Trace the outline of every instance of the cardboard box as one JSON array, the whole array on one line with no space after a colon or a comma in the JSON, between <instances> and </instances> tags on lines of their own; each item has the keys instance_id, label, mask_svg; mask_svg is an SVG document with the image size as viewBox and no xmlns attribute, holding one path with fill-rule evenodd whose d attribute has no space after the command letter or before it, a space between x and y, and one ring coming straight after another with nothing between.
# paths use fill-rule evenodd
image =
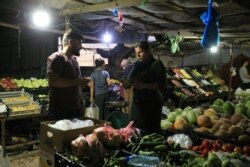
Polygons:
<instances>
[{"instance_id":1,"label":"cardboard box","mask_svg":"<svg viewBox=\"0 0 250 167\"><path fill-rule=\"evenodd\" d=\"M94 126L91 126L82 128L67 130L65 131L53 128L47 125L49 124L53 124L58 121L51 121L41 122L40 125L40 150L44 151L48 153L53 154L58 151L64 152L66 148L71 148L71 141L75 139L81 134L86 135L92 133L94 129L98 128L99 127L104 126L105 123L110 124L109 122L95 119L91 118L85 118L80 118L83 120L90 119L94 122Z\"/></svg>"},{"instance_id":2,"label":"cardboard box","mask_svg":"<svg viewBox=\"0 0 250 167\"><path fill-rule=\"evenodd\" d=\"M55 165L54 158L54 154L51 154L44 151L40 149L39 156L39 167L54 167Z\"/></svg>"}]
</instances>

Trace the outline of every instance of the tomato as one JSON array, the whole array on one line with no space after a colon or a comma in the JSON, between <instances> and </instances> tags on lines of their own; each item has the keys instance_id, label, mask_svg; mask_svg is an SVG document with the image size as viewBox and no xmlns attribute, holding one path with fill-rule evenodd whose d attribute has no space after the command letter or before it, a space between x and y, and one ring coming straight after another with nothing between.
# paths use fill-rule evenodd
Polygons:
<instances>
[{"instance_id":1,"label":"tomato","mask_svg":"<svg viewBox=\"0 0 250 167\"><path fill-rule=\"evenodd\" d=\"M207 155L210 150L208 149L204 149L202 152L202 154Z\"/></svg>"},{"instance_id":2,"label":"tomato","mask_svg":"<svg viewBox=\"0 0 250 167\"><path fill-rule=\"evenodd\" d=\"M234 150L234 145L230 144L226 144L228 145L228 150L229 152L233 152Z\"/></svg>"},{"instance_id":3,"label":"tomato","mask_svg":"<svg viewBox=\"0 0 250 167\"><path fill-rule=\"evenodd\" d=\"M217 139L218 140L214 141L220 145L223 145L223 142L221 140Z\"/></svg>"},{"instance_id":4,"label":"tomato","mask_svg":"<svg viewBox=\"0 0 250 167\"><path fill-rule=\"evenodd\" d=\"M203 140L201 145L205 148L211 149L212 148L212 144L211 143L208 139L205 139Z\"/></svg>"},{"instance_id":5,"label":"tomato","mask_svg":"<svg viewBox=\"0 0 250 167\"><path fill-rule=\"evenodd\" d=\"M205 146L204 145L200 145L199 148L200 150L204 150L205 148Z\"/></svg>"},{"instance_id":6,"label":"tomato","mask_svg":"<svg viewBox=\"0 0 250 167\"><path fill-rule=\"evenodd\" d=\"M194 151L200 151L200 147L198 146L193 146L192 149Z\"/></svg>"},{"instance_id":7,"label":"tomato","mask_svg":"<svg viewBox=\"0 0 250 167\"><path fill-rule=\"evenodd\" d=\"M200 156L206 158L207 156L207 154L202 154L204 153L200 154Z\"/></svg>"},{"instance_id":8,"label":"tomato","mask_svg":"<svg viewBox=\"0 0 250 167\"><path fill-rule=\"evenodd\" d=\"M234 152L242 153L242 151L241 147L236 147L238 146L234 147Z\"/></svg>"},{"instance_id":9,"label":"tomato","mask_svg":"<svg viewBox=\"0 0 250 167\"><path fill-rule=\"evenodd\" d=\"M228 152L233 152L234 150L234 146L231 144L223 144L222 149L223 151Z\"/></svg>"},{"instance_id":10,"label":"tomato","mask_svg":"<svg viewBox=\"0 0 250 167\"><path fill-rule=\"evenodd\" d=\"M246 154L250 155L250 146L244 146L243 149L243 153Z\"/></svg>"},{"instance_id":11,"label":"tomato","mask_svg":"<svg viewBox=\"0 0 250 167\"><path fill-rule=\"evenodd\" d=\"M226 144L223 144L222 147L222 151L227 152L228 148Z\"/></svg>"},{"instance_id":12,"label":"tomato","mask_svg":"<svg viewBox=\"0 0 250 167\"><path fill-rule=\"evenodd\" d=\"M214 143L212 146L214 151L222 150L221 149L221 145L217 143Z\"/></svg>"}]
</instances>

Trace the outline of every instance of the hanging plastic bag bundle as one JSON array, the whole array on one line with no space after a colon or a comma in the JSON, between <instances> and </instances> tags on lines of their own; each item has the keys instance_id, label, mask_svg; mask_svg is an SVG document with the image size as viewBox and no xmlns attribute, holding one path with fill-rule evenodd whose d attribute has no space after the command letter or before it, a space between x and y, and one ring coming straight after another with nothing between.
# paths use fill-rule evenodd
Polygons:
<instances>
[{"instance_id":1,"label":"hanging plastic bag bundle","mask_svg":"<svg viewBox=\"0 0 250 167\"><path fill-rule=\"evenodd\" d=\"M99 110L98 106L94 103L91 103L89 107L86 108L85 113L85 117L94 118L95 119L99 119Z\"/></svg>"}]
</instances>

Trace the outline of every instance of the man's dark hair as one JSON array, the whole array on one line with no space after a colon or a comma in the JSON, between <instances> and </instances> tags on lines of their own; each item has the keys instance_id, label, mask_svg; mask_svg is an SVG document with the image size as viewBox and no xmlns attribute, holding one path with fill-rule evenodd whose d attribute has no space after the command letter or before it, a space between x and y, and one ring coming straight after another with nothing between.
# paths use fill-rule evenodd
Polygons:
<instances>
[{"instance_id":1,"label":"man's dark hair","mask_svg":"<svg viewBox=\"0 0 250 167\"><path fill-rule=\"evenodd\" d=\"M103 59L99 58L95 60L95 63L96 67L100 67L105 64L105 61Z\"/></svg>"},{"instance_id":2,"label":"man's dark hair","mask_svg":"<svg viewBox=\"0 0 250 167\"><path fill-rule=\"evenodd\" d=\"M137 43L135 47L137 48L138 47L145 51L147 51L151 48L150 47L149 43L145 41L140 41L142 42Z\"/></svg>"},{"instance_id":3,"label":"man's dark hair","mask_svg":"<svg viewBox=\"0 0 250 167\"><path fill-rule=\"evenodd\" d=\"M63 36L62 42L63 46L66 46L68 43L68 41L74 39L78 40L82 40L82 36L76 32L71 29L70 29L66 31Z\"/></svg>"}]
</instances>

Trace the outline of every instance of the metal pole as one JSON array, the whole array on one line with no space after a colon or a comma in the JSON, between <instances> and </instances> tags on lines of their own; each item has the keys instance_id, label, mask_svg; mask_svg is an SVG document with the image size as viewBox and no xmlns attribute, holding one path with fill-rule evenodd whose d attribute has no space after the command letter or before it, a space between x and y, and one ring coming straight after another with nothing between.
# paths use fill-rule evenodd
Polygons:
<instances>
[{"instance_id":1,"label":"metal pole","mask_svg":"<svg viewBox=\"0 0 250 167\"><path fill-rule=\"evenodd\" d=\"M65 27L66 31L70 29L70 17L71 16L67 15L65 17Z\"/></svg>"},{"instance_id":2,"label":"metal pole","mask_svg":"<svg viewBox=\"0 0 250 167\"><path fill-rule=\"evenodd\" d=\"M231 96L231 92L232 80L232 76L231 71L233 64L233 40L230 46L230 62L229 77L229 89L228 96L228 100L230 100Z\"/></svg>"}]
</instances>

